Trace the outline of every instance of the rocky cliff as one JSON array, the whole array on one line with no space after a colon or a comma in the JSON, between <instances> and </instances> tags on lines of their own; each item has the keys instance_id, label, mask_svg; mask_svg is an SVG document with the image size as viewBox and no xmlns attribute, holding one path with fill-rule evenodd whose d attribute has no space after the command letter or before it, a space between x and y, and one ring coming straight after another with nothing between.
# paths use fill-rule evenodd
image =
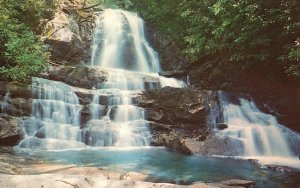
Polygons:
<instances>
[{"instance_id":1,"label":"rocky cliff","mask_svg":"<svg viewBox=\"0 0 300 188\"><path fill-rule=\"evenodd\" d=\"M75 65L86 62L89 58L92 39L92 35L93 29L96 25L95 21L96 15L93 8L88 8L91 6L82 1L77 0L71 1L72 0L63 1L56 0L57 6L55 14L53 19L48 21L45 25L43 29L42 35L42 39L46 45L47 43L51 54L51 59L53 63L58 64Z\"/></svg>"}]
</instances>

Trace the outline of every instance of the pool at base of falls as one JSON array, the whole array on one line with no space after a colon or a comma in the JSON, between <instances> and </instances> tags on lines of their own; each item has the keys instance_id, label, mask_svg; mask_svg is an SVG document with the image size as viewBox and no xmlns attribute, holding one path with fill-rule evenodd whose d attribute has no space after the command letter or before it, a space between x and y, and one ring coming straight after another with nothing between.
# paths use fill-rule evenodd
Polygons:
<instances>
[{"instance_id":1,"label":"pool at base of falls","mask_svg":"<svg viewBox=\"0 0 300 188\"><path fill-rule=\"evenodd\" d=\"M30 150L30 155L40 157L50 162L66 164L74 164L82 166L92 166L123 173L130 172L137 172L148 176L147 180L157 182L167 182L181 184L191 184L198 181L209 182L216 182L231 179L247 179L256 182L255 187L297 187L300 171L296 169L289 171L285 171L271 170L265 166L261 166L253 161L209 156L188 156L179 154L162 147L138 147L118 148L114 147L100 148L93 147L86 149L60 150L36 151Z\"/></svg>"}]
</instances>

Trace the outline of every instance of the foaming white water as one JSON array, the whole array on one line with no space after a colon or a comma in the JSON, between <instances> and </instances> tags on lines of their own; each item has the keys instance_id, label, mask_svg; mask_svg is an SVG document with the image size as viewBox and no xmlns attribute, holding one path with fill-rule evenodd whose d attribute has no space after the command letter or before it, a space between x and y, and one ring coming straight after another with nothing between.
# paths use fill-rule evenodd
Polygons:
<instances>
[{"instance_id":1,"label":"foaming white water","mask_svg":"<svg viewBox=\"0 0 300 188\"><path fill-rule=\"evenodd\" d=\"M32 95L37 98L32 100L32 114L31 118L23 122L23 127L26 133L26 138L18 144L22 148L33 148L46 149L70 147L82 147L81 139L80 120L80 114L79 112L82 108L77 97L72 88L65 84L60 82L51 81L40 78L33 78L32 83L33 91Z\"/></svg>"},{"instance_id":2,"label":"foaming white water","mask_svg":"<svg viewBox=\"0 0 300 188\"><path fill-rule=\"evenodd\" d=\"M160 71L160 67L157 53L151 48L145 37L143 21L137 14L121 10L106 9L99 18L98 25L94 33L91 65L96 66L104 70L108 71L108 76L105 82L97 85L91 106L91 110L93 115L90 123L92 123L91 130L98 129L97 135L92 137L88 134L86 139L98 146L114 146L121 147L142 146L149 145L150 132L144 117L144 110L133 105L132 98L132 92L137 91L162 87L166 86L183 87L184 83L172 78L166 78L158 76L158 72ZM101 117L103 113L101 102L106 96L107 105L110 106L108 111ZM99 118L101 121L94 121ZM104 93L110 93L108 96Z\"/></svg>"},{"instance_id":3,"label":"foaming white water","mask_svg":"<svg viewBox=\"0 0 300 188\"><path fill-rule=\"evenodd\" d=\"M294 132L279 124L274 116L261 112L252 101L241 98L237 101L241 104L234 104L229 101L224 93L220 93L220 101L223 108L223 123L228 124L228 128L218 133L223 136L228 137L234 140L237 140L243 144L243 150L242 157L247 158L256 159L263 164L277 164L290 166L300 168L300 162L297 156L299 151L295 150L291 147L294 144L300 144L300 137L298 133Z\"/></svg>"},{"instance_id":4,"label":"foaming white water","mask_svg":"<svg viewBox=\"0 0 300 188\"><path fill-rule=\"evenodd\" d=\"M93 42L92 65L101 65L102 67L119 68L135 71L144 72L158 72L160 68L159 69L158 57L157 53L151 48L145 37L144 31L143 20L135 13L119 10L107 9L102 14L99 19L98 27L96 28Z\"/></svg>"}]
</instances>

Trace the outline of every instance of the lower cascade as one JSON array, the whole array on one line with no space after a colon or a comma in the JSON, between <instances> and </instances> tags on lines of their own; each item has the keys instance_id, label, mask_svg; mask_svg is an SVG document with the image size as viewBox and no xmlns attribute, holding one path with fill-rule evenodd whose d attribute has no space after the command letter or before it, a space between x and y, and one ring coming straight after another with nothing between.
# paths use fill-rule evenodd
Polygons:
<instances>
[{"instance_id":1,"label":"lower cascade","mask_svg":"<svg viewBox=\"0 0 300 188\"><path fill-rule=\"evenodd\" d=\"M287 165L294 167L300 168L300 164L298 156L299 149L293 147L293 145L299 145L300 141L300 135L279 124L275 117L269 114L264 113L259 110L253 101L242 98L236 98L231 101L226 93L220 92L219 97L222 108L222 113L221 122L227 125L228 127L218 133L226 138L229 138L238 142L243 146L239 156L241 156L250 159L258 159L261 163Z\"/></svg>"},{"instance_id":2,"label":"lower cascade","mask_svg":"<svg viewBox=\"0 0 300 188\"><path fill-rule=\"evenodd\" d=\"M160 68L157 54L149 45L145 37L142 19L136 14L121 10L106 9L99 17L98 25L95 30L94 34L90 67L104 71L108 73L105 81L95 85L92 90L87 91L91 96L91 101L88 107L91 115L89 121L84 123L82 121L81 112L84 107L80 102L76 94L77 88L73 87L61 82L52 81L40 78L32 78L32 84L34 89L32 94L35 98L32 103L32 115L30 119L23 122L23 126L26 133L26 137L19 145L20 148L34 149L59 149L84 148L88 146L105 147L118 147L145 146L149 145L150 132L144 117L144 112L142 108L134 106L132 100L134 93L138 92L145 89L157 88L166 86L179 87L184 87L184 83L171 78L166 78L158 76ZM147 82L147 80L156 80L153 82Z\"/></svg>"}]
</instances>

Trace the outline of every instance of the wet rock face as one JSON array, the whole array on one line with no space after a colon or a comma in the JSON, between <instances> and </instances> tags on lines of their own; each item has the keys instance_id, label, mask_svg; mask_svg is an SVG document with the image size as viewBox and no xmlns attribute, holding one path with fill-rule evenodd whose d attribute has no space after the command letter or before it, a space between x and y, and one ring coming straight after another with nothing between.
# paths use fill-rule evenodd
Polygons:
<instances>
[{"instance_id":1,"label":"wet rock face","mask_svg":"<svg viewBox=\"0 0 300 188\"><path fill-rule=\"evenodd\" d=\"M151 144L157 146L165 146L178 152L186 154L200 153L199 148L202 144L200 142L206 139L209 133L209 129L207 121L207 118L210 112L212 105L217 105L218 102L217 93L205 90L195 90L188 88L181 88L163 87L165 88L145 91L136 97L135 102L137 105L145 108L145 118L150 121L149 126L152 136Z\"/></svg>"},{"instance_id":2,"label":"wet rock face","mask_svg":"<svg viewBox=\"0 0 300 188\"><path fill-rule=\"evenodd\" d=\"M14 116L27 116L31 114L31 106L32 100L30 99L32 95L31 92L30 86L22 85L16 83L10 82L12 83L6 82L1 82L0 85L0 113L6 114Z\"/></svg>"},{"instance_id":3,"label":"wet rock face","mask_svg":"<svg viewBox=\"0 0 300 188\"><path fill-rule=\"evenodd\" d=\"M43 78L58 81L64 82L70 85L75 87L82 88L91 89L104 82L107 81L108 73L107 71L103 70L93 67L84 66L82 65L83 66L78 66L74 67L70 66L56 66L50 67L48 71L43 75L42 76Z\"/></svg>"},{"instance_id":4,"label":"wet rock face","mask_svg":"<svg viewBox=\"0 0 300 188\"><path fill-rule=\"evenodd\" d=\"M165 87L161 89L145 91L136 99L137 105L146 108L146 117L148 120L155 121L161 123L177 125L182 124L193 124L204 125L206 121L206 117L210 110L210 104L218 102L214 99L216 99L216 93L210 91L202 90L195 90L187 88L179 88Z\"/></svg>"},{"instance_id":5,"label":"wet rock face","mask_svg":"<svg viewBox=\"0 0 300 188\"><path fill-rule=\"evenodd\" d=\"M64 81L68 84L72 85L72 86L90 89L97 85L98 84L100 84L106 81L107 79L108 73L104 71L95 69L96 68L91 68L84 66L77 66L71 73L67 75Z\"/></svg>"},{"instance_id":6,"label":"wet rock face","mask_svg":"<svg viewBox=\"0 0 300 188\"><path fill-rule=\"evenodd\" d=\"M16 97L25 98L31 98L32 96L32 88L27 84L23 84L15 82L6 82L0 81L0 95L5 96L9 91L11 97L18 98Z\"/></svg>"},{"instance_id":7,"label":"wet rock face","mask_svg":"<svg viewBox=\"0 0 300 188\"><path fill-rule=\"evenodd\" d=\"M20 123L19 118L13 117L6 115L0 115L0 145L3 146L14 146L23 138L24 134L21 127L19 125Z\"/></svg>"},{"instance_id":8,"label":"wet rock face","mask_svg":"<svg viewBox=\"0 0 300 188\"><path fill-rule=\"evenodd\" d=\"M76 67L68 66L50 66L46 74L43 75L44 78L47 79L58 81L63 81L61 82L65 81L65 80L68 74L69 75L75 68Z\"/></svg>"}]
</instances>

